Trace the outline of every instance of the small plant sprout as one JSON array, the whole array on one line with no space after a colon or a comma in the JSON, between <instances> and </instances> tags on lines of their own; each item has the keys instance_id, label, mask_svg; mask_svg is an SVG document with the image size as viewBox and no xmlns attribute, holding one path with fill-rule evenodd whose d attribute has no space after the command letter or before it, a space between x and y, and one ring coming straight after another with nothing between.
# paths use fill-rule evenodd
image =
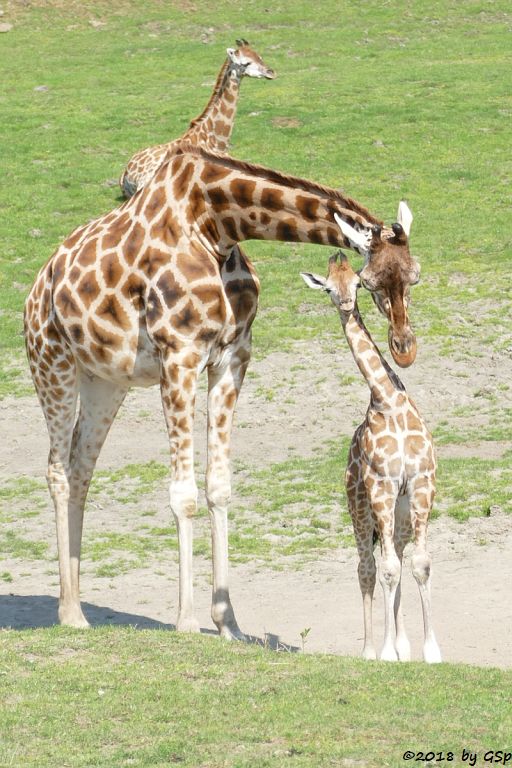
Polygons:
<instances>
[{"instance_id":1,"label":"small plant sprout","mask_svg":"<svg viewBox=\"0 0 512 768\"><path fill-rule=\"evenodd\" d=\"M302 651L304 654L305 648L305 644L308 636L311 630L311 627L307 627L309 628L304 628L300 633L301 640L302 646Z\"/></svg>"}]
</instances>

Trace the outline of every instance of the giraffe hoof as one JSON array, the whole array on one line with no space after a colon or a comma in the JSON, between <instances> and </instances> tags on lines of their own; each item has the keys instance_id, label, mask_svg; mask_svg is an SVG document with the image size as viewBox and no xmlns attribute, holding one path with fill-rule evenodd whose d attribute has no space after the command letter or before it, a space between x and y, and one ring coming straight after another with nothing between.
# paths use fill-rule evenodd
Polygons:
<instances>
[{"instance_id":1,"label":"giraffe hoof","mask_svg":"<svg viewBox=\"0 0 512 768\"><path fill-rule=\"evenodd\" d=\"M178 619L176 629L179 632L200 633L200 626L198 621L193 617L188 618Z\"/></svg>"},{"instance_id":2,"label":"giraffe hoof","mask_svg":"<svg viewBox=\"0 0 512 768\"><path fill-rule=\"evenodd\" d=\"M231 626L225 625L219 628L219 633L221 637L229 641L235 641L246 642L247 640L246 635L241 631L237 625Z\"/></svg>"},{"instance_id":3,"label":"giraffe hoof","mask_svg":"<svg viewBox=\"0 0 512 768\"><path fill-rule=\"evenodd\" d=\"M410 645L407 639L395 642L395 647L396 651L399 661L404 662L409 662L411 659L411 654Z\"/></svg>"},{"instance_id":4,"label":"giraffe hoof","mask_svg":"<svg viewBox=\"0 0 512 768\"><path fill-rule=\"evenodd\" d=\"M398 661L398 657L394 647L388 648L384 647L380 655L380 660L394 662Z\"/></svg>"},{"instance_id":5,"label":"giraffe hoof","mask_svg":"<svg viewBox=\"0 0 512 768\"><path fill-rule=\"evenodd\" d=\"M442 659L440 650L436 642L432 643L426 643L424 646L423 653L424 661L431 664L434 663L441 663Z\"/></svg>"},{"instance_id":6,"label":"giraffe hoof","mask_svg":"<svg viewBox=\"0 0 512 768\"><path fill-rule=\"evenodd\" d=\"M375 649L372 647L364 647L361 656L366 660L376 660L377 657Z\"/></svg>"},{"instance_id":7,"label":"giraffe hoof","mask_svg":"<svg viewBox=\"0 0 512 768\"><path fill-rule=\"evenodd\" d=\"M85 629L90 628L90 625L80 609L78 611L74 610L67 610L59 607L59 621L60 625L80 629Z\"/></svg>"}]
</instances>

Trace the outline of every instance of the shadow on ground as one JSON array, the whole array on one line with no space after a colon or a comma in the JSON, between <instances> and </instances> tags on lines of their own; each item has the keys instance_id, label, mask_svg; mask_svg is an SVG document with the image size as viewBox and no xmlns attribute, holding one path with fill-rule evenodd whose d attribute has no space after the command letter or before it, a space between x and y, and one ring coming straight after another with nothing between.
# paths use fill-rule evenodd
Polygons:
<instances>
[{"instance_id":1,"label":"shadow on ground","mask_svg":"<svg viewBox=\"0 0 512 768\"><path fill-rule=\"evenodd\" d=\"M50 627L58 624L58 602L57 598L44 595L37 595L25 596L10 594L0 596L0 629L13 629L20 630ZM85 616L92 626L130 626L140 629L158 629L175 630L175 625L164 623L146 616L118 611L108 607L82 602L82 609ZM297 652L299 648L281 642L278 635L270 633L265 633L264 637L246 635L246 642L277 651ZM207 628L201 628L201 633L206 635L217 636L217 631Z\"/></svg>"}]
</instances>

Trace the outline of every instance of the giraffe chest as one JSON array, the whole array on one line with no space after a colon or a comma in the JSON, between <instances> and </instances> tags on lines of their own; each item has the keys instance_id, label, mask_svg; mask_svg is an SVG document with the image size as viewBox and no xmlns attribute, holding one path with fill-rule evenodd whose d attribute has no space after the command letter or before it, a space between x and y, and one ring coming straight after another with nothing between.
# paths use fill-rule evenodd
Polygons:
<instances>
[{"instance_id":1,"label":"giraffe chest","mask_svg":"<svg viewBox=\"0 0 512 768\"><path fill-rule=\"evenodd\" d=\"M366 477L391 480L401 492L406 492L409 483L421 476L428 477L435 475L435 460L431 436L415 409L405 409L404 411L385 414L369 409L366 419L354 437L357 442L361 460L361 470Z\"/></svg>"}]
</instances>

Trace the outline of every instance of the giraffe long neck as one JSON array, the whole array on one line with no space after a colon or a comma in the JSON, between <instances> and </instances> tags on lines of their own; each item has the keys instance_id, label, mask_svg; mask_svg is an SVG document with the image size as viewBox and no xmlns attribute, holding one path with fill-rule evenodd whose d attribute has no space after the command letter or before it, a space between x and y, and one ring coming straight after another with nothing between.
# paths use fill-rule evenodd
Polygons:
<instances>
[{"instance_id":1,"label":"giraffe long neck","mask_svg":"<svg viewBox=\"0 0 512 768\"><path fill-rule=\"evenodd\" d=\"M343 328L350 348L359 370L367 382L371 393L371 402L376 407L381 408L389 402L396 391L404 391L405 387L397 375L383 357L363 322L356 303L354 311L347 317L342 314L340 315Z\"/></svg>"},{"instance_id":2,"label":"giraffe long neck","mask_svg":"<svg viewBox=\"0 0 512 768\"><path fill-rule=\"evenodd\" d=\"M225 156L221 157L212 154L199 147L189 147L178 153L171 159L168 173L169 199L178 200L186 196L187 219L203 240L208 240L211 247L223 258L229 254L234 244L249 239L301 242L350 247L334 220L334 213L338 212L353 225L362 219L367 222L383 224L361 204L338 191L301 179L284 175L262 167L244 163Z\"/></svg>"},{"instance_id":3,"label":"giraffe long neck","mask_svg":"<svg viewBox=\"0 0 512 768\"><path fill-rule=\"evenodd\" d=\"M224 63L217 78L211 97L202 113L191 121L189 128L183 138L185 140L199 131L205 132L209 139L209 146L216 151L225 152L228 147L235 119L242 75L240 70L233 66L232 62L228 58Z\"/></svg>"}]
</instances>

